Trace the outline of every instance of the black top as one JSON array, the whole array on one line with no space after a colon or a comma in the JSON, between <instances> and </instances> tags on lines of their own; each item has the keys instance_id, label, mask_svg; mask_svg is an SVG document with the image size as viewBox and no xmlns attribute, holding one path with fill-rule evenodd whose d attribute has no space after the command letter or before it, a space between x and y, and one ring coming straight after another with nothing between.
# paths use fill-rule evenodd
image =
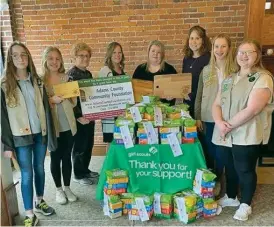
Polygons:
<instances>
[{"instance_id":1,"label":"black top","mask_svg":"<svg viewBox=\"0 0 274 227\"><path fill-rule=\"evenodd\" d=\"M145 80L150 81L154 81L154 76L158 75L171 74L177 74L177 72L175 68L171 65L165 62L164 70L160 70L154 73L152 73L146 70L147 64L147 63L142 64L138 66L135 70L132 78L135 79ZM169 105L175 105L176 98L169 101L165 99L161 99L162 102L169 103Z\"/></svg>"},{"instance_id":2,"label":"black top","mask_svg":"<svg viewBox=\"0 0 274 227\"><path fill-rule=\"evenodd\" d=\"M124 71L122 70L124 69L122 69L120 74L115 71L116 70L111 70L114 77L115 76L120 76L125 75Z\"/></svg>"},{"instance_id":3,"label":"black top","mask_svg":"<svg viewBox=\"0 0 274 227\"><path fill-rule=\"evenodd\" d=\"M75 66L74 67L70 69L67 73L69 80L77 81L83 79L92 79L92 73L88 70L82 70ZM81 108L80 99L81 98L77 97L77 105L74 109L74 114L76 119L82 117L82 112Z\"/></svg>"},{"instance_id":4,"label":"black top","mask_svg":"<svg viewBox=\"0 0 274 227\"><path fill-rule=\"evenodd\" d=\"M207 53L197 58L189 57L190 58L185 57L183 60L182 72L185 73L191 73L192 75L192 81L191 94L189 94L190 100L185 102L190 105L190 108L191 116L193 116L193 112L195 100L198 88L199 77L204 67L205 66L209 64L210 58L210 52Z\"/></svg>"},{"instance_id":5,"label":"black top","mask_svg":"<svg viewBox=\"0 0 274 227\"><path fill-rule=\"evenodd\" d=\"M135 70L133 74L133 79L138 79L143 80L154 81L154 76L157 75L172 74L176 74L177 72L175 68L171 65L165 62L164 70L160 71L160 70L154 73L152 73L146 70L147 64L147 63L142 64L138 66Z\"/></svg>"}]
</instances>

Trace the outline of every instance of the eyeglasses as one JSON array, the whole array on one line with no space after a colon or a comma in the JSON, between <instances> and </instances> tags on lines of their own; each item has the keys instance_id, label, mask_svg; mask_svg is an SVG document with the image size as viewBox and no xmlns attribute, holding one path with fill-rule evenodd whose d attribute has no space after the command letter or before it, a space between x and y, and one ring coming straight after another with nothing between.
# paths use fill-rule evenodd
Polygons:
<instances>
[{"instance_id":1,"label":"eyeglasses","mask_svg":"<svg viewBox=\"0 0 274 227\"><path fill-rule=\"evenodd\" d=\"M13 59L17 60L21 59L25 59L29 57L28 56L27 53L23 53L19 54L15 54L11 55Z\"/></svg>"},{"instance_id":2,"label":"eyeglasses","mask_svg":"<svg viewBox=\"0 0 274 227\"><path fill-rule=\"evenodd\" d=\"M237 55L240 56L245 56L243 55L249 56L253 53L257 51L238 51Z\"/></svg>"},{"instance_id":3,"label":"eyeglasses","mask_svg":"<svg viewBox=\"0 0 274 227\"><path fill-rule=\"evenodd\" d=\"M78 55L76 56L82 59L82 60L86 58L89 59L91 57L88 55Z\"/></svg>"}]
</instances>

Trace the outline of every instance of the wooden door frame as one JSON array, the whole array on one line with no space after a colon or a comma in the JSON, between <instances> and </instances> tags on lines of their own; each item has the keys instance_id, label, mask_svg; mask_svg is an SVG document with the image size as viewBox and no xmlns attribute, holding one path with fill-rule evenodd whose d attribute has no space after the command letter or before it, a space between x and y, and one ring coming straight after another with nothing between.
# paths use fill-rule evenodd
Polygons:
<instances>
[{"instance_id":1,"label":"wooden door frame","mask_svg":"<svg viewBox=\"0 0 274 227\"><path fill-rule=\"evenodd\" d=\"M265 13L265 4L266 0L248 0L248 2L246 12L246 21L245 32L245 36L246 40L248 38L255 39L261 43L262 37L261 37L263 26L263 21Z\"/></svg>"}]
</instances>

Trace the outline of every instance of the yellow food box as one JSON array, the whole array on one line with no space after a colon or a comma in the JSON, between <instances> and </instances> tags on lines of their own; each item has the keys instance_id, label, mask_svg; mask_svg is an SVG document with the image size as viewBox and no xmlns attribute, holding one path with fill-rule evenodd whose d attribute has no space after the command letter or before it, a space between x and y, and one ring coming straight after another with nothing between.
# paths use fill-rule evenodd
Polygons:
<instances>
[{"instance_id":1,"label":"yellow food box","mask_svg":"<svg viewBox=\"0 0 274 227\"><path fill-rule=\"evenodd\" d=\"M112 210L122 208L122 202L118 202L113 204L111 203L109 203L110 210L111 208Z\"/></svg>"},{"instance_id":2,"label":"yellow food box","mask_svg":"<svg viewBox=\"0 0 274 227\"><path fill-rule=\"evenodd\" d=\"M184 127L184 132L197 132L197 127L195 126L191 127Z\"/></svg>"}]
</instances>

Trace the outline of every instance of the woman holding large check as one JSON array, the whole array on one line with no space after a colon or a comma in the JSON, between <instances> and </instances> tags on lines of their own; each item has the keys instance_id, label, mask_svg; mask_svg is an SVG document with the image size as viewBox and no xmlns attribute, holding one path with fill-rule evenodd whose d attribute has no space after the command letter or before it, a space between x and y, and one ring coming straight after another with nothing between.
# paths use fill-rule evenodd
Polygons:
<instances>
[{"instance_id":1,"label":"woman holding large check","mask_svg":"<svg viewBox=\"0 0 274 227\"><path fill-rule=\"evenodd\" d=\"M64 98L62 96L56 95L53 89L54 85L65 83L68 81L68 77L65 73L63 58L59 49L51 46L45 49L42 58L42 62L43 78L50 101L58 145L56 151L50 153L51 157L51 171L56 188L56 202L60 204L66 204L68 199L71 202L77 201L77 197L71 192L70 185L72 168L71 157L72 149L74 142L74 136L77 130L73 108L76 104L76 99ZM64 186L64 191L62 187L61 174L60 165L62 161L62 171Z\"/></svg>"},{"instance_id":2,"label":"woman holding large check","mask_svg":"<svg viewBox=\"0 0 274 227\"><path fill-rule=\"evenodd\" d=\"M165 61L165 48L163 44L159 41L157 40L153 40L155 41L151 41L148 47L147 60L147 62L140 65L136 68L133 75L133 79L138 79L143 80L154 81L154 76L159 75L171 74L175 74L177 73L176 69ZM167 102L171 105L175 105L175 99L168 100L164 99L163 102Z\"/></svg>"}]
</instances>

